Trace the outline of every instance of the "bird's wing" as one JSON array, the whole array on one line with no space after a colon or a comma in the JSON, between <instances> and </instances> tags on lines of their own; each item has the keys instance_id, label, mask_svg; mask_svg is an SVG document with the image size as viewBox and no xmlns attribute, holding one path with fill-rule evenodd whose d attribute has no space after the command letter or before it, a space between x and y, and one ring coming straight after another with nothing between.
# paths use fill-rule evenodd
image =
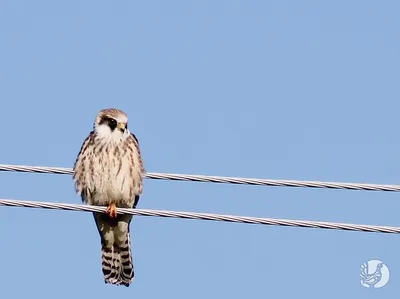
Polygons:
<instances>
[{"instance_id":1,"label":"bird's wing","mask_svg":"<svg viewBox=\"0 0 400 299\"><path fill-rule=\"evenodd\" d=\"M377 281L377 277L373 275L369 275L369 276L363 279L363 282L367 284L375 284Z\"/></svg>"},{"instance_id":2,"label":"bird's wing","mask_svg":"<svg viewBox=\"0 0 400 299\"><path fill-rule=\"evenodd\" d=\"M145 173L144 164L142 159L141 156L140 148L138 139L137 138L132 132L131 135L131 136L134 144L138 152L140 162L140 166L141 172L144 176Z\"/></svg>"},{"instance_id":3,"label":"bird's wing","mask_svg":"<svg viewBox=\"0 0 400 299\"><path fill-rule=\"evenodd\" d=\"M135 184L139 184L139 191L137 194L133 194L133 208L137 208L136 207L139 201L140 196L143 191L143 179L145 172L143 161L141 155L140 149L139 142L136 136L132 133L131 132L130 141L136 149L138 154L139 164L141 176L140 174L140 181L138 182L134 182ZM133 161L132 161L133 163L135 162Z\"/></svg>"},{"instance_id":4,"label":"bird's wing","mask_svg":"<svg viewBox=\"0 0 400 299\"><path fill-rule=\"evenodd\" d=\"M91 154L89 147L94 144L95 132L91 131L84 141L81 147L74 164L73 171L73 179L75 182L75 188L77 193L80 194L83 202L86 202L89 196L93 195L96 190L91 190L90 186L89 186L85 177L87 172L91 170L90 164L86 165L88 162L88 155Z\"/></svg>"}]
</instances>

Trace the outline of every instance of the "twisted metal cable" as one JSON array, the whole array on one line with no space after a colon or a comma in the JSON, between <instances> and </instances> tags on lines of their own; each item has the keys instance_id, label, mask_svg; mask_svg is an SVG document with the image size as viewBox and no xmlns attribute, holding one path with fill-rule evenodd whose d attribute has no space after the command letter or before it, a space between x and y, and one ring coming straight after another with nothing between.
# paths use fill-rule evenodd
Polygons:
<instances>
[{"instance_id":1,"label":"twisted metal cable","mask_svg":"<svg viewBox=\"0 0 400 299\"><path fill-rule=\"evenodd\" d=\"M121 214L125 214L147 216L204 220L217 221L232 222L250 224L255 224L279 226L328 229L332 229L352 231L384 233L392 233L396 234L400 233L400 227L381 226L340 223L297 220L280 219L227 215L204 213L187 212L141 209L133 209L117 208L117 212ZM87 205L69 204L63 203L41 202L6 199L0 199L0 206L20 207L31 208L55 209L73 211L96 212L105 212L106 207Z\"/></svg>"},{"instance_id":2,"label":"twisted metal cable","mask_svg":"<svg viewBox=\"0 0 400 299\"><path fill-rule=\"evenodd\" d=\"M152 179L184 181L203 182L222 183L273 186L298 187L338 189L356 190L373 191L379 191L400 192L400 185L367 184L359 183L328 182L318 181L281 180L269 179L242 178L236 177L209 176L203 175L174 174L166 173L150 173L146 173L146 178ZM0 164L0 171L26 172L56 174L72 174L72 169L68 168L32 166L16 165L10 165Z\"/></svg>"}]
</instances>

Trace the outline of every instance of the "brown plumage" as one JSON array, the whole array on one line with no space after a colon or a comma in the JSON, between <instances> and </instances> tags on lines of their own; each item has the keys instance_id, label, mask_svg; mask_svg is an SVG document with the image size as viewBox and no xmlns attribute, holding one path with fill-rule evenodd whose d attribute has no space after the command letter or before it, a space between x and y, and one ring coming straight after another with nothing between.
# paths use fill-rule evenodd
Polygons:
<instances>
[{"instance_id":1,"label":"brown plumage","mask_svg":"<svg viewBox=\"0 0 400 299\"><path fill-rule=\"evenodd\" d=\"M112 284L129 286L134 276L133 261L130 246L130 234L129 227L132 217L131 215L117 215L115 207L135 208L143 191L143 178L145 172L137 138L128 130L128 116L121 110L112 108L101 110L96 117L92 130L83 143L74 165L73 176L75 183L76 192L81 195L82 201L88 204L100 206L107 206L107 213L93 213L97 228L101 237L102 251L102 269L105 282Z\"/></svg>"}]
</instances>

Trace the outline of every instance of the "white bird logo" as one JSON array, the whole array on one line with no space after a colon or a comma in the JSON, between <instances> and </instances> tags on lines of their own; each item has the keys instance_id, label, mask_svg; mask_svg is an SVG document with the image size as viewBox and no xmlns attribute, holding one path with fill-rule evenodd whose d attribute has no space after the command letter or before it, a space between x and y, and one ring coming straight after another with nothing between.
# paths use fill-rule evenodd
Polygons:
<instances>
[{"instance_id":1,"label":"white bird logo","mask_svg":"<svg viewBox=\"0 0 400 299\"><path fill-rule=\"evenodd\" d=\"M361 281L363 284L368 285L371 287L373 287L382 280L382 273L383 263L381 262L377 264L376 271L371 274L367 274L369 273L368 268L368 264L366 263L362 264L361 267L361 274L360 272Z\"/></svg>"}]
</instances>

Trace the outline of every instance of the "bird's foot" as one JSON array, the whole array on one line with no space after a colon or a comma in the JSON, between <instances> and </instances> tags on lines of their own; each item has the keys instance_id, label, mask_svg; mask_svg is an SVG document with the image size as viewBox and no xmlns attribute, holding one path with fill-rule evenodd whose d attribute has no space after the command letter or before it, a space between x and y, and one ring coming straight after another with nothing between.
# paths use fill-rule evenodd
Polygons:
<instances>
[{"instance_id":1,"label":"bird's foot","mask_svg":"<svg viewBox=\"0 0 400 299\"><path fill-rule=\"evenodd\" d=\"M106 214L110 214L108 215L112 218L116 218L117 216L117 211L115 203L113 203L109 205L106 210Z\"/></svg>"}]
</instances>

